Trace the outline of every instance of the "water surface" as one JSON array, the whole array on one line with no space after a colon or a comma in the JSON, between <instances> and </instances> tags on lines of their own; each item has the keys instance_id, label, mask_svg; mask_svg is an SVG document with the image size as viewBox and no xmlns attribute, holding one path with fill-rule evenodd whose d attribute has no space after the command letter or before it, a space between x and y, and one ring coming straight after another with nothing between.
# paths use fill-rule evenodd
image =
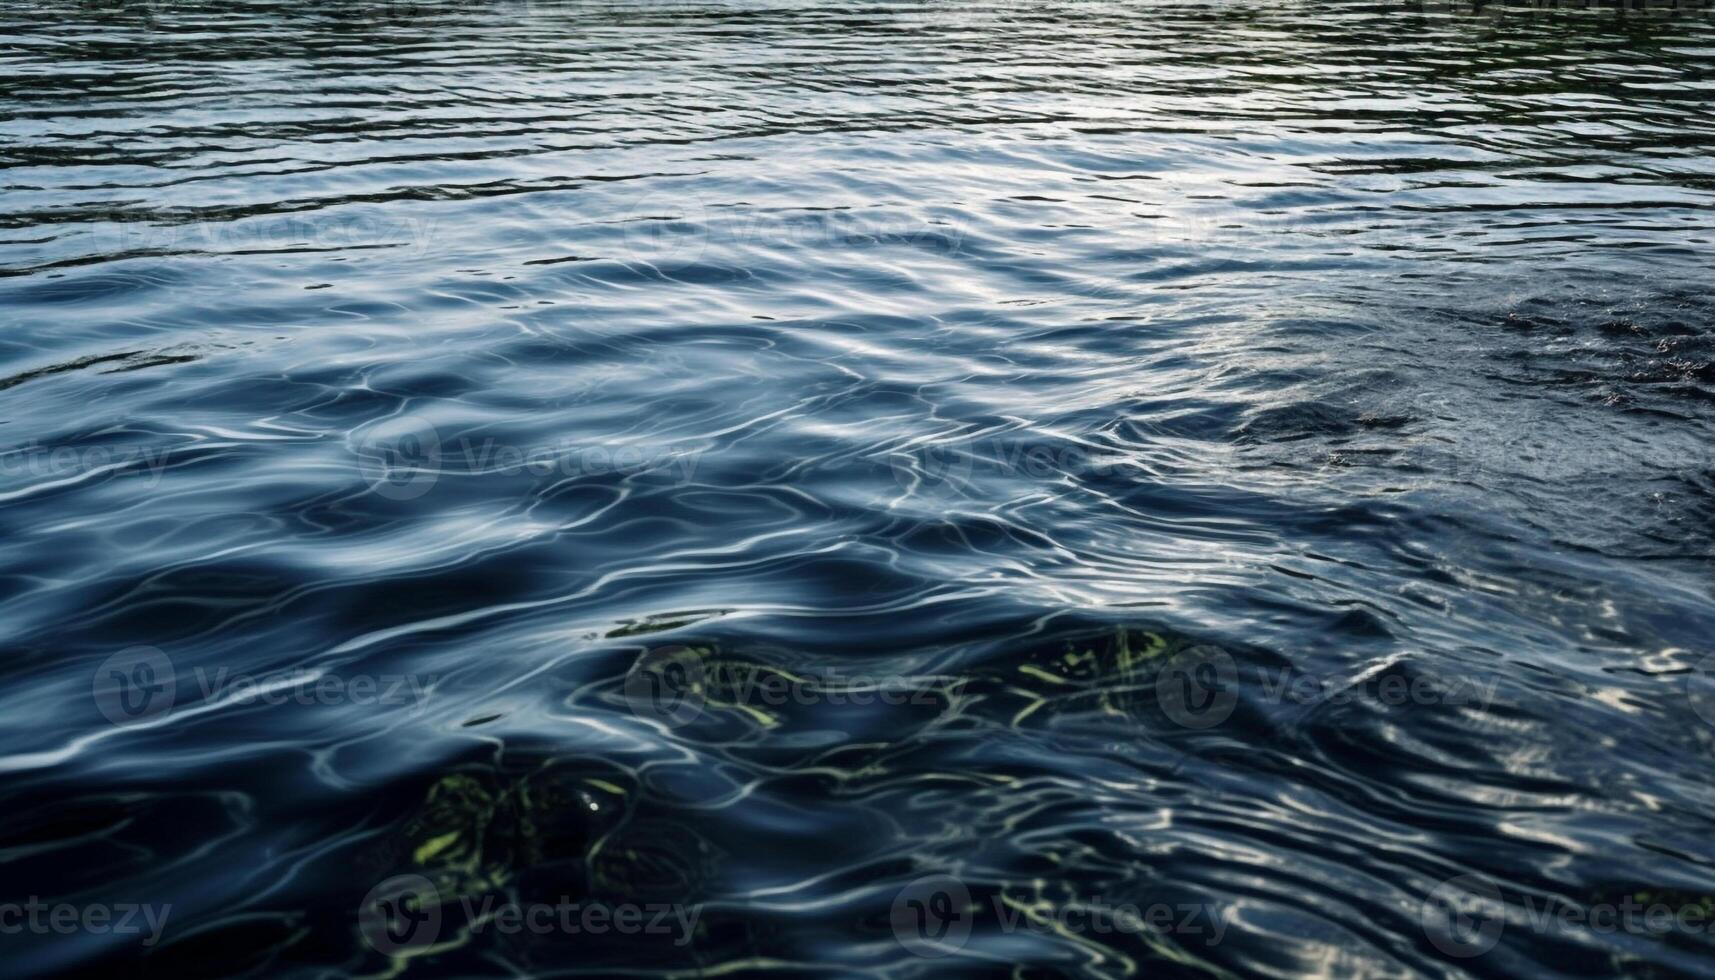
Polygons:
<instances>
[{"instance_id":1,"label":"water surface","mask_svg":"<svg viewBox=\"0 0 1715 980\"><path fill-rule=\"evenodd\" d=\"M1715 894L1711 556L1715 553L1715 303L1709 291L1715 32L1709 13L1354 3L397 3L14 3L0 13L0 631L0 859L7 900L171 908L157 942L88 928L6 936L10 974L121 967L156 975L1068 975L1707 975L1710 948L1702 929L1621 929L1534 915L1642 899L1708 909ZM470 910L565 901L695 909L685 933L500 932ZM364 919L404 881L434 892L442 922L392 948ZM1094 929L1090 909L1195 909L1165 929ZM1450 894L1474 920L1448 927Z\"/></svg>"}]
</instances>

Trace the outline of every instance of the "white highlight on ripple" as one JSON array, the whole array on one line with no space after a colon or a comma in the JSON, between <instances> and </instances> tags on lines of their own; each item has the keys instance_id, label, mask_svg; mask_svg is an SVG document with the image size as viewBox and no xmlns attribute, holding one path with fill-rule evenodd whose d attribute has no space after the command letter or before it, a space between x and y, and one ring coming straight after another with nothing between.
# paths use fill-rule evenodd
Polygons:
<instances>
[{"instance_id":1,"label":"white highlight on ripple","mask_svg":"<svg viewBox=\"0 0 1715 980\"><path fill-rule=\"evenodd\" d=\"M19 753L0 757L0 772L22 771L58 765L78 756L87 748L115 735L166 727L184 720L217 711L239 701L252 701L268 694L317 682L327 671L322 668L307 668L290 676L268 683L235 690L219 700L181 711L171 711L139 724L106 728L80 736L57 749L30 753Z\"/></svg>"}]
</instances>

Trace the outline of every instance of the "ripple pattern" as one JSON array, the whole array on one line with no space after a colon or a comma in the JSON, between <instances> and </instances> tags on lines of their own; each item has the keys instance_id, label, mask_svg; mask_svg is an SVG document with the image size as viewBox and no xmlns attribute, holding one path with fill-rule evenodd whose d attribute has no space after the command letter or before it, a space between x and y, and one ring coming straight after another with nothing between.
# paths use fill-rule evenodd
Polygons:
<instances>
[{"instance_id":1,"label":"ripple pattern","mask_svg":"<svg viewBox=\"0 0 1715 980\"><path fill-rule=\"evenodd\" d=\"M24 926L4 941L16 976L127 968L161 976L1334 976L1709 975L1714 823L1715 302L1707 286L1715 197L1715 14L1703 3L1246 2L662 0L41 0L0 10L0 632L0 927L12 901L76 909L76 927ZM138 929L92 928L85 912L126 906ZM1663 919L1601 919L1629 903L1670 909Z\"/></svg>"}]
</instances>

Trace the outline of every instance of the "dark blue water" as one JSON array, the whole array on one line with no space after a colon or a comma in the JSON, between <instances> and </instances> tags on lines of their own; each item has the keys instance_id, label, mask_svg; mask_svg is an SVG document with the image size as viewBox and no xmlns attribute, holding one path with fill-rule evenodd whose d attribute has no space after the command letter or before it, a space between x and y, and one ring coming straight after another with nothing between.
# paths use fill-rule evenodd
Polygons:
<instances>
[{"instance_id":1,"label":"dark blue water","mask_svg":"<svg viewBox=\"0 0 1715 980\"><path fill-rule=\"evenodd\" d=\"M1715 597L1714 12L1698 9L1319 3L334 2L10 3L0 20L0 947L10 976L102 969L152 976L1710 975L1715 896Z\"/></svg>"}]
</instances>

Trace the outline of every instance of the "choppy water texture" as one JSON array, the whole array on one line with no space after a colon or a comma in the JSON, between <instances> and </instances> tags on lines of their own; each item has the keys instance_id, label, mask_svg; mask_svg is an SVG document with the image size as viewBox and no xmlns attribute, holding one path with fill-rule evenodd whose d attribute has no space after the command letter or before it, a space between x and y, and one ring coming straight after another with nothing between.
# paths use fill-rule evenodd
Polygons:
<instances>
[{"instance_id":1,"label":"choppy water texture","mask_svg":"<svg viewBox=\"0 0 1715 980\"><path fill-rule=\"evenodd\" d=\"M150 975L1260 975L1708 975L1712 941L1693 927L1605 928L1577 917L1627 900L1708 909L1715 900L1715 683L1708 676L1715 518L1715 305L1710 289L1715 14L1347 3L222 3L8 4L0 15L0 521L0 865L8 901L171 909L157 940L85 926L4 935L8 976L116 966ZM695 910L683 933L501 930L481 909L557 902ZM1081 918L1125 906L1196 911L1140 931Z\"/></svg>"}]
</instances>

